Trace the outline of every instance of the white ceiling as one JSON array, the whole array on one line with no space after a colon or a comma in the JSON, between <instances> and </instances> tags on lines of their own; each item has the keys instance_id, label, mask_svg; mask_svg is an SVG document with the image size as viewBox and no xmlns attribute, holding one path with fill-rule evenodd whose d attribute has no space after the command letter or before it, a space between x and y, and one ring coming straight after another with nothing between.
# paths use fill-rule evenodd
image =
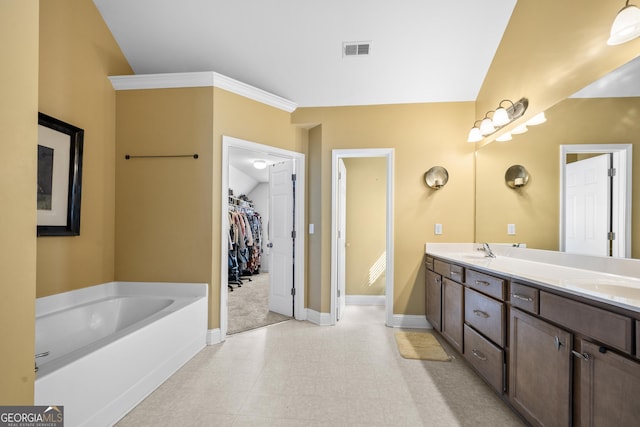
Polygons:
<instances>
[{"instance_id":1,"label":"white ceiling","mask_svg":"<svg viewBox=\"0 0 640 427\"><path fill-rule=\"evenodd\" d=\"M288 99L302 107L437 102L475 101L517 0L458 0L454 1L414 0L93 0L136 74L213 71ZM371 42L371 55L359 57L342 57L342 43L365 41Z\"/></svg>"}]
</instances>

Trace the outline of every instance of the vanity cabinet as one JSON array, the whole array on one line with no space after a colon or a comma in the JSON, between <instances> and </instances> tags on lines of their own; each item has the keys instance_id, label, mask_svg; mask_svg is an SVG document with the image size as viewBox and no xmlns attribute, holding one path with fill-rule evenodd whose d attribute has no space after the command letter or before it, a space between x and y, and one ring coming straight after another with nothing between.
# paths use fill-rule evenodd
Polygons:
<instances>
[{"instance_id":1,"label":"vanity cabinet","mask_svg":"<svg viewBox=\"0 0 640 427\"><path fill-rule=\"evenodd\" d=\"M509 399L514 408L532 425L550 427L570 425L571 403L571 380L572 334L556 326L512 307L510 314Z\"/></svg>"},{"instance_id":2,"label":"vanity cabinet","mask_svg":"<svg viewBox=\"0 0 640 427\"><path fill-rule=\"evenodd\" d=\"M602 301L572 294L543 283L530 282L523 278L465 263L456 264L433 258L431 264L427 263L427 318L436 326L440 319L441 333L485 381L532 426L640 426L640 314Z\"/></svg>"},{"instance_id":3,"label":"vanity cabinet","mask_svg":"<svg viewBox=\"0 0 640 427\"><path fill-rule=\"evenodd\" d=\"M446 278L443 279L442 298L442 334L458 352L463 353L463 335L464 313L464 298L463 287L461 284Z\"/></svg>"},{"instance_id":4,"label":"vanity cabinet","mask_svg":"<svg viewBox=\"0 0 640 427\"><path fill-rule=\"evenodd\" d=\"M626 427L637 426L640 421L640 404L637 399L640 394L640 363L631 360L590 342L578 340L578 350L574 352L577 367L576 371L578 376L576 383L578 388L575 414L576 420L575 425L586 426L607 426Z\"/></svg>"},{"instance_id":5,"label":"vanity cabinet","mask_svg":"<svg viewBox=\"0 0 640 427\"><path fill-rule=\"evenodd\" d=\"M442 307L442 276L428 269L426 270L425 298L425 314L427 319L432 326L434 330L441 331Z\"/></svg>"}]
</instances>

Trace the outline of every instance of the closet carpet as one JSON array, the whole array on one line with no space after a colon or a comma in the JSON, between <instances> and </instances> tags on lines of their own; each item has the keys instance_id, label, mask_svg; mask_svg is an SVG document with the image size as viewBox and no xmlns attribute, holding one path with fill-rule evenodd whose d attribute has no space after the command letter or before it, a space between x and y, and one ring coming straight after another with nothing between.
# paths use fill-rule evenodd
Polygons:
<instances>
[{"instance_id":1,"label":"closet carpet","mask_svg":"<svg viewBox=\"0 0 640 427\"><path fill-rule=\"evenodd\" d=\"M241 287L233 286L233 292L228 291L228 325L227 334L232 334L249 330L269 325L291 319L291 318L280 314L269 311L268 307L269 285L269 273L262 273L257 275L247 276L252 281L244 281Z\"/></svg>"},{"instance_id":2,"label":"closet carpet","mask_svg":"<svg viewBox=\"0 0 640 427\"><path fill-rule=\"evenodd\" d=\"M118 423L116 427L177 426L425 426L433 427L456 426L490 427L525 426L520 420L470 368L459 356L447 363L405 359L398 352L394 336L397 329L384 326L385 308L377 306L347 306L343 318L336 326L317 326L309 322L292 320L228 337L225 342L205 348Z\"/></svg>"}]
</instances>

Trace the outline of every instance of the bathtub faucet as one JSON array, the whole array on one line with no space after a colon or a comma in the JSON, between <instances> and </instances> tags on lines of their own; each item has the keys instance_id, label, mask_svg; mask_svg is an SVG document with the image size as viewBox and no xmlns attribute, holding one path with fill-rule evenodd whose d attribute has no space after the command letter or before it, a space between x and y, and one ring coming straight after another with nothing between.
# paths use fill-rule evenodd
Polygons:
<instances>
[{"instance_id":1,"label":"bathtub faucet","mask_svg":"<svg viewBox=\"0 0 640 427\"><path fill-rule=\"evenodd\" d=\"M50 354L49 351L45 351L45 352L35 354L35 359L42 357L48 356ZM38 368L39 369L36 362L34 362L34 372L38 372Z\"/></svg>"}]
</instances>

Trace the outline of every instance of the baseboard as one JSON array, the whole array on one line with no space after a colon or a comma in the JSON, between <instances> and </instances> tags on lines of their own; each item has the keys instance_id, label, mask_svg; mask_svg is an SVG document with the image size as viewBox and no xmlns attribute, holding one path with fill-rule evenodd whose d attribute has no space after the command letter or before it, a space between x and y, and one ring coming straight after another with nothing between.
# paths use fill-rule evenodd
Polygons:
<instances>
[{"instance_id":1,"label":"baseboard","mask_svg":"<svg viewBox=\"0 0 640 427\"><path fill-rule=\"evenodd\" d=\"M317 325L324 326L328 326L332 325L331 321L331 317L330 313L321 313L311 309L307 308L307 320Z\"/></svg>"},{"instance_id":2,"label":"baseboard","mask_svg":"<svg viewBox=\"0 0 640 427\"><path fill-rule=\"evenodd\" d=\"M419 329L432 329L432 327L424 315L407 315L393 314L393 322L391 326L398 328Z\"/></svg>"},{"instance_id":3,"label":"baseboard","mask_svg":"<svg viewBox=\"0 0 640 427\"><path fill-rule=\"evenodd\" d=\"M222 331L218 328L214 329L211 329L207 330L206 339L206 344L209 345L214 345L219 343L222 342L221 332Z\"/></svg>"},{"instance_id":4,"label":"baseboard","mask_svg":"<svg viewBox=\"0 0 640 427\"><path fill-rule=\"evenodd\" d=\"M346 305L358 305L381 306L385 306L386 302L386 295L347 295L345 301L346 299Z\"/></svg>"}]
</instances>

